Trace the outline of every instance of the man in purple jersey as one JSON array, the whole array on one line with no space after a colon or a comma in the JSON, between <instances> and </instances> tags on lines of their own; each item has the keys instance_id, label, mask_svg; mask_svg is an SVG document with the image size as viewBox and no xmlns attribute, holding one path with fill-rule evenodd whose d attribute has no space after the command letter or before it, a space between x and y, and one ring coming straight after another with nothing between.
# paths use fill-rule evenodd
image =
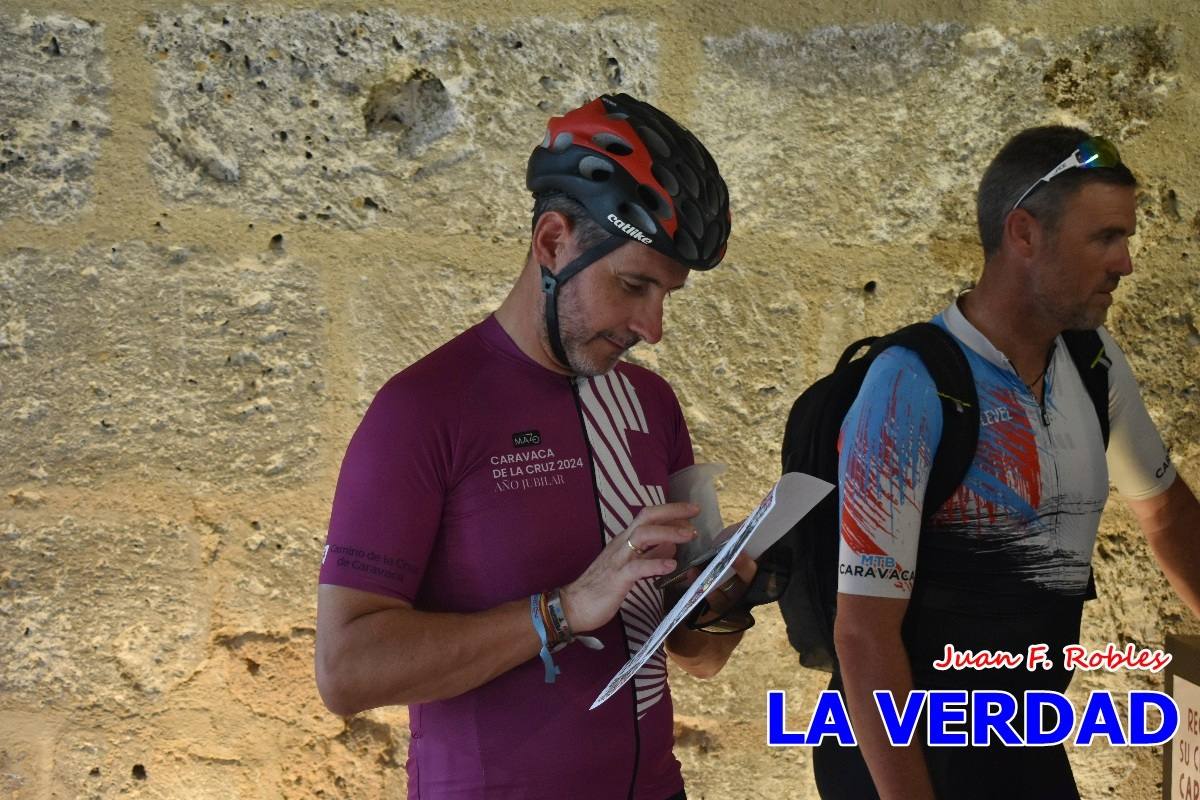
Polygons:
<instances>
[{"instance_id":1,"label":"man in purple jersey","mask_svg":"<svg viewBox=\"0 0 1200 800\"><path fill-rule=\"evenodd\" d=\"M673 725L665 655L659 651L617 695L592 712L589 705L663 618L663 598L651 580L674 569L674 547L693 538L691 504L665 502L668 476L693 464L691 441L678 402L665 380L620 358L634 343L661 339L664 300L685 284L690 269L710 270L722 259L730 227L727 190L710 155L694 136L656 108L624 95L604 96L550 122L545 139L530 157L526 181L535 198L531 250L514 288L495 313L392 378L377 395L347 449L337 486L319 589L316 668L319 689L329 709L342 715L388 704L410 706L409 798L548 798L665 800L685 797L679 765L672 753ZM708 677L720 669L739 639L679 628L668 639L666 651L691 674ZM755 566L745 558L737 569L748 580Z\"/></svg>"},{"instance_id":2,"label":"man in purple jersey","mask_svg":"<svg viewBox=\"0 0 1200 800\"><path fill-rule=\"evenodd\" d=\"M936 798L1067 800L1079 797L1064 747L1011 747L996 743L921 748L890 746L871 692L885 689L902 701L912 689L1000 689L1020 697L1026 689L1065 690L1072 674L1062 669L941 670L933 665L949 644L960 650L1001 650L1023 655L1034 645L1047 645L1052 660L1078 640L1083 603L1089 597L1092 551L1111 480L1132 508L1163 571L1182 601L1200 615L1200 504L1174 467L1144 405L1128 362L1102 325L1119 281L1133 270L1128 243L1135 230L1135 179L1110 143L1073 127L1050 126L1023 131L1008 142L988 167L978 191L978 219L986 264L978 284L933 320L958 341L968 359L979 401L980 429L973 462L955 493L923 523L925 489L942 430L942 401L922 360L906 348L890 348L873 362L841 429L839 476L842 530L835 639L840 669L830 686L844 692L859 747L820 746L813 757L818 789L825 800L929 800ZM1090 370L1107 361L1096 404L1064 341L1063 332L1095 329L1099 346ZM1107 410L1107 448L1098 410Z\"/></svg>"}]
</instances>

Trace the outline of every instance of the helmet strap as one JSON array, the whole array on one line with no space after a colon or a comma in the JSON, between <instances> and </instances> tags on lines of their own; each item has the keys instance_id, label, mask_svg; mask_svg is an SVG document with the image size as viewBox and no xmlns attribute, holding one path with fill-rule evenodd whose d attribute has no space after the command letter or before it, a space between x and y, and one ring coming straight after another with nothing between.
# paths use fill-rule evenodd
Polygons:
<instances>
[{"instance_id":1,"label":"helmet strap","mask_svg":"<svg viewBox=\"0 0 1200 800\"><path fill-rule=\"evenodd\" d=\"M545 295L545 318L548 336L554 356L562 366L571 369L560 335L557 304L559 289L570 279L591 264L607 255L628 241L625 237L611 235L585 251L570 262L556 274L551 272L546 266L540 265L542 290Z\"/></svg>"}]
</instances>

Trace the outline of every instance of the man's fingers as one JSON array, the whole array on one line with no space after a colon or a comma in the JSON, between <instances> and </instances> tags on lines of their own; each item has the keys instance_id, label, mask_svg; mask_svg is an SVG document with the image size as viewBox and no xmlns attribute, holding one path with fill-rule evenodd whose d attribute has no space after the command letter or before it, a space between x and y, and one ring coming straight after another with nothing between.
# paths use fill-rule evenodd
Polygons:
<instances>
[{"instance_id":1,"label":"man's fingers","mask_svg":"<svg viewBox=\"0 0 1200 800\"><path fill-rule=\"evenodd\" d=\"M656 577L667 574L674 570L677 562L673 559L647 558L639 558L631 561L623 568L624 572L637 580Z\"/></svg>"},{"instance_id":2,"label":"man's fingers","mask_svg":"<svg viewBox=\"0 0 1200 800\"><path fill-rule=\"evenodd\" d=\"M635 530L647 524L660 524L688 520L698 515L700 511L699 507L694 504L685 502L675 502L660 505L644 507L638 514L630 527Z\"/></svg>"},{"instance_id":3,"label":"man's fingers","mask_svg":"<svg viewBox=\"0 0 1200 800\"><path fill-rule=\"evenodd\" d=\"M648 551L661 544L680 544L691 540L696 534L694 529L689 526L683 527L660 524L634 526L628 536L628 540L636 549L644 552Z\"/></svg>"},{"instance_id":4,"label":"man's fingers","mask_svg":"<svg viewBox=\"0 0 1200 800\"><path fill-rule=\"evenodd\" d=\"M733 570L742 583L748 586L753 580L757 572L758 566L756 561L744 552L735 559L732 565Z\"/></svg>"},{"instance_id":5,"label":"man's fingers","mask_svg":"<svg viewBox=\"0 0 1200 800\"><path fill-rule=\"evenodd\" d=\"M644 558L674 559L676 557L677 545L674 543L664 543L652 547L639 557Z\"/></svg>"}]
</instances>

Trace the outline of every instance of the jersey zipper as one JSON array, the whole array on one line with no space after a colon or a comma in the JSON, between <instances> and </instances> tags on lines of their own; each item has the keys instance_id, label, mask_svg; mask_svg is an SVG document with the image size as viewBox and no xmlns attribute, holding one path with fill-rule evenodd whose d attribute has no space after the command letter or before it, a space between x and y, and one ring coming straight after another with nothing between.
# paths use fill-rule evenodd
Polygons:
<instances>
[{"instance_id":1,"label":"jersey zipper","mask_svg":"<svg viewBox=\"0 0 1200 800\"><path fill-rule=\"evenodd\" d=\"M588 455L588 460L599 535L600 551L607 545L595 470L595 459L585 422L579 390L579 381L585 379L580 377L572 377L567 379L570 385L579 421L581 432ZM637 692L631 689L630 694L632 706L631 713L634 746L633 755L633 764L627 798L633 800L640 764L640 731L637 714ZM625 655L631 651L624 624L619 624ZM618 608L617 615L622 614Z\"/></svg>"}]
</instances>

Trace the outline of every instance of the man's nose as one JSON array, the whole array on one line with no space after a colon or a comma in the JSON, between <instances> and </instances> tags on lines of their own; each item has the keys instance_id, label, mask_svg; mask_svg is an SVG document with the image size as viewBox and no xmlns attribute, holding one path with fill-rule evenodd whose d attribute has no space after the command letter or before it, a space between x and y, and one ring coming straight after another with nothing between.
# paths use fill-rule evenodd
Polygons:
<instances>
[{"instance_id":1,"label":"man's nose","mask_svg":"<svg viewBox=\"0 0 1200 800\"><path fill-rule=\"evenodd\" d=\"M655 296L640 304L630 323L630 330L644 341L654 344L661 340L663 323L663 296Z\"/></svg>"},{"instance_id":2,"label":"man's nose","mask_svg":"<svg viewBox=\"0 0 1200 800\"><path fill-rule=\"evenodd\" d=\"M1117 274L1124 276L1130 275L1134 268L1130 251L1129 241L1126 240L1122 249L1121 257L1116 270Z\"/></svg>"}]
</instances>

